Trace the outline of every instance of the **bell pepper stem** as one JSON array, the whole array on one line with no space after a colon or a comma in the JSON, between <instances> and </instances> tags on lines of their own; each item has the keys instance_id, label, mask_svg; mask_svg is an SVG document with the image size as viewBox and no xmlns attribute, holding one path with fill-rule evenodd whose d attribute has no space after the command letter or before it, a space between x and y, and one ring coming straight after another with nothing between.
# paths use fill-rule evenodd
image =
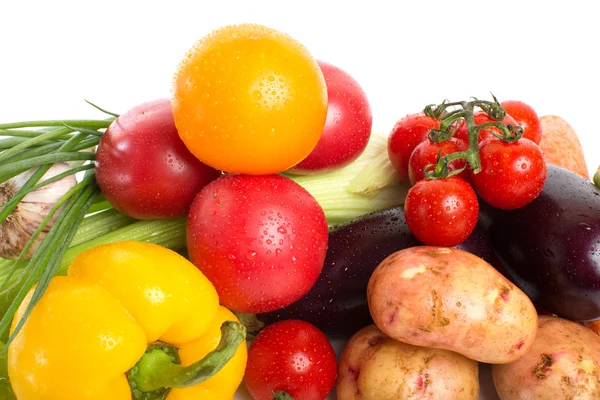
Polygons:
<instances>
[{"instance_id":1,"label":"bell pepper stem","mask_svg":"<svg viewBox=\"0 0 600 400\"><path fill-rule=\"evenodd\" d=\"M225 321L221 327L221 339L216 349L209 353L201 360L185 368L179 364L175 355L164 350L167 345L151 346L129 373L129 380L135 398L162 398L162 394L157 397L144 395L154 392L164 393L169 388L184 388L200 384L214 375L229 362L246 336L246 330L243 325L235 321Z\"/></svg>"}]
</instances>

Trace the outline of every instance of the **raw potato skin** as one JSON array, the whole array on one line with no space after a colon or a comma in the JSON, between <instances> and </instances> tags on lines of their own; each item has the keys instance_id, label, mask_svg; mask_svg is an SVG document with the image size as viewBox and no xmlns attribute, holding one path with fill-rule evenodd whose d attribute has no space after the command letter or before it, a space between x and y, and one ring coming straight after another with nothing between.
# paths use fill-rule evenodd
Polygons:
<instances>
[{"instance_id":1,"label":"raw potato skin","mask_svg":"<svg viewBox=\"0 0 600 400\"><path fill-rule=\"evenodd\" d=\"M542 400L579 399L600 399L600 338L593 332L580 324L556 317L550 316L540 316L537 337L530 351L517 361L509 364L492 366L492 371L494 383L501 400L522 400L537 399Z\"/></svg>"},{"instance_id":2,"label":"raw potato skin","mask_svg":"<svg viewBox=\"0 0 600 400\"><path fill-rule=\"evenodd\" d=\"M542 138L539 145L544 153L547 162L564 168L576 173L588 180L589 180L589 171L584 156L583 148L575 131L565 120L560 117L552 115L549 115L540 117L540 122L542 129Z\"/></svg>"},{"instance_id":3,"label":"raw potato skin","mask_svg":"<svg viewBox=\"0 0 600 400\"><path fill-rule=\"evenodd\" d=\"M586 321L585 326L595 332L595 333L600 335L600 319L599 321L587 322Z\"/></svg>"},{"instance_id":4,"label":"raw potato skin","mask_svg":"<svg viewBox=\"0 0 600 400\"><path fill-rule=\"evenodd\" d=\"M418 246L399 251L386 258L375 270L369 281L367 294L370 312L377 326L387 335L402 342L420 346L451 350L477 361L494 364L509 363L525 354L534 341L537 327L537 313L531 301L526 295L481 258L462 250L440 247Z\"/></svg>"},{"instance_id":5,"label":"raw potato skin","mask_svg":"<svg viewBox=\"0 0 600 400\"><path fill-rule=\"evenodd\" d=\"M347 344L340 358L338 378L336 388L338 400L392 400L405 399L476 400L479 394L478 363L459 354L444 350L419 347L399 342L386 336L373 324L356 333Z\"/></svg>"}]
</instances>

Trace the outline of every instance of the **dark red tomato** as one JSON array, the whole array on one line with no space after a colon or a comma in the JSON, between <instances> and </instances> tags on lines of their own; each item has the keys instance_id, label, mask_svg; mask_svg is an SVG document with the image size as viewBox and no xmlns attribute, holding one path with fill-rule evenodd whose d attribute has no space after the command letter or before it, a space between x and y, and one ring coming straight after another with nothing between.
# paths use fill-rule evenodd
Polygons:
<instances>
[{"instance_id":1,"label":"dark red tomato","mask_svg":"<svg viewBox=\"0 0 600 400\"><path fill-rule=\"evenodd\" d=\"M497 208L504 209L514 209L522 207L535 199L540 193L544 185L547 173L547 167L543 153L539 147L529 139L523 138L514 143L507 143L494 138L490 138L480 143L479 147L482 170L476 174L472 174L472 184L479 196L487 203Z\"/></svg>"},{"instance_id":2,"label":"dark red tomato","mask_svg":"<svg viewBox=\"0 0 600 400\"><path fill-rule=\"evenodd\" d=\"M294 399L301 400L324 400L334 386L337 373L336 355L326 336L312 324L298 320L288 320L275 323L263 329L249 347L247 365L244 379L247 387L254 400L273 400L278 392L285 392Z\"/></svg>"},{"instance_id":3,"label":"dark red tomato","mask_svg":"<svg viewBox=\"0 0 600 400\"><path fill-rule=\"evenodd\" d=\"M440 121L420 113L407 115L396 123L388 139L388 154L392 164L402 179L406 181L409 179L408 172L409 159L413 151L418 144L426 140L431 129L440 128Z\"/></svg>"},{"instance_id":4,"label":"dark red tomato","mask_svg":"<svg viewBox=\"0 0 600 400\"><path fill-rule=\"evenodd\" d=\"M519 126L523 128L524 132L522 137L532 140L534 143L539 144L542 137L542 129L539 117L534 109L524 102L513 100L501 102L501 105L511 117L513 117Z\"/></svg>"},{"instance_id":5,"label":"dark red tomato","mask_svg":"<svg viewBox=\"0 0 600 400\"><path fill-rule=\"evenodd\" d=\"M463 180L456 177L450 177L445 179L429 180L420 180L410 189L406 198L404 208L407 225L414 236L426 245L435 246L451 247L460 244L471 234L478 220L479 205L476 194L470 185Z\"/></svg>"},{"instance_id":6,"label":"dark red tomato","mask_svg":"<svg viewBox=\"0 0 600 400\"><path fill-rule=\"evenodd\" d=\"M102 193L116 209L131 217L139 219L156 219L186 216L196 195L206 184L220 176L220 172L202 163L189 152L179 137L174 122L169 99L161 99L137 106L117 118L109 127L100 141L96 156L96 177Z\"/></svg>"},{"instance_id":7,"label":"dark red tomato","mask_svg":"<svg viewBox=\"0 0 600 400\"><path fill-rule=\"evenodd\" d=\"M301 298L312 288L322 269L328 242L328 227L323 210L314 198L302 187L290 179L279 175L227 175L209 184L199 193L191 208L187 225L187 245L190 258L215 286L222 304L233 311L255 313L272 311L286 306Z\"/></svg>"},{"instance_id":8,"label":"dark red tomato","mask_svg":"<svg viewBox=\"0 0 600 400\"><path fill-rule=\"evenodd\" d=\"M467 150L468 146L466 142L460 139L452 138L451 139L438 143L427 140L420 143L414 150L409 161L409 179L412 186L418 181L424 179L424 169L427 164L437 164L438 153L443 156ZM466 162L463 158L450 162L449 167L449 171L459 170L465 166ZM468 170L467 169L455 176L468 181L470 177Z\"/></svg>"},{"instance_id":9,"label":"dark red tomato","mask_svg":"<svg viewBox=\"0 0 600 400\"><path fill-rule=\"evenodd\" d=\"M372 115L370 106L365 93L356 81L349 74L337 67L319 60L319 65L324 76L327 87L328 101L327 118L322 135L314 150L302 161L288 171L295 174L317 174L345 166L354 160L364 151L370 137L372 125Z\"/></svg>"},{"instance_id":10,"label":"dark red tomato","mask_svg":"<svg viewBox=\"0 0 600 400\"><path fill-rule=\"evenodd\" d=\"M464 120L460 120L454 137L461 139L468 143L468 131ZM490 118L482 109L474 114L474 119L475 125L480 125L484 123L493 122L497 122ZM490 137L494 137L490 131L492 131L497 134L502 135L502 132L498 128L492 127L491 128L483 129L479 131L479 142L480 142ZM512 124L514 126L518 125L516 121L512 116L507 114L505 118L502 122L506 125Z\"/></svg>"}]
</instances>

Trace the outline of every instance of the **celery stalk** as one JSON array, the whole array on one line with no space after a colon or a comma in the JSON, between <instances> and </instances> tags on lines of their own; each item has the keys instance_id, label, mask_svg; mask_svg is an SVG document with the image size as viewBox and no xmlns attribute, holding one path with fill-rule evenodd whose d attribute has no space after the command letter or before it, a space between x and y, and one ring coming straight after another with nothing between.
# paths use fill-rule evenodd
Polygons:
<instances>
[{"instance_id":1,"label":"celery stalk","mask_svg":"<svg viewBox=\"0 0 600 400\"><path fill-rule=\"evenodd\" d=\"M285 174L302 186L314 196L324 210L329 226L334 225L371 212L403 204L409 187L408 182L402 182L389 160L387 150L387 135L373 133L365 150L355 161L343 168L322 174L300 176Z\"/></svg>"}]
</instances>

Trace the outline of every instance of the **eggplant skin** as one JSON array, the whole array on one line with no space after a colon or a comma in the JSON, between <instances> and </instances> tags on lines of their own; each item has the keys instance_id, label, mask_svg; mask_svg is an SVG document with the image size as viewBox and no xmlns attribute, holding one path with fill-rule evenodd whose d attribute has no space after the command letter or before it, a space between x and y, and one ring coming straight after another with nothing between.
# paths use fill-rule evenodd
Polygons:
<instances>
[{"instance_id":1,"label":"eggplant skin","mask_svg":"<svg viewBox=\"0 0 600 400\"><path fill-rule=\"evenodd\" d=\"M539 309L575 321L588 321L600 318L600 191L592 183L565 169L548 164L548 175L542 191L538 198L522 208L508 211L496 209L480 201L480 220L484 222L494 249L501 262L497 266L498 270L527 294Z\"/></svg>"},{"instance_id":2,"label":"eggplant skin","mask_svg":"<svg viewBox=\"0 0 600 400\"><path fill-rule=\"evenodd\" d=\"M373 323L367 303L367 285L374 270L389 255L399 250L422 245L411 233L406 223L403 208L399 206L365 215L337 227L330 232L327 254L322 272L315 285L303 298L287 307L276 311L257 315L258 320L265 324L287 319L300 319L311 323L332 337L349 337L362 328ZM468 239L457 247L477 255L493 265L494 254L489 240L481 227L477 227Z\"/></svg>"}]
</instances>

